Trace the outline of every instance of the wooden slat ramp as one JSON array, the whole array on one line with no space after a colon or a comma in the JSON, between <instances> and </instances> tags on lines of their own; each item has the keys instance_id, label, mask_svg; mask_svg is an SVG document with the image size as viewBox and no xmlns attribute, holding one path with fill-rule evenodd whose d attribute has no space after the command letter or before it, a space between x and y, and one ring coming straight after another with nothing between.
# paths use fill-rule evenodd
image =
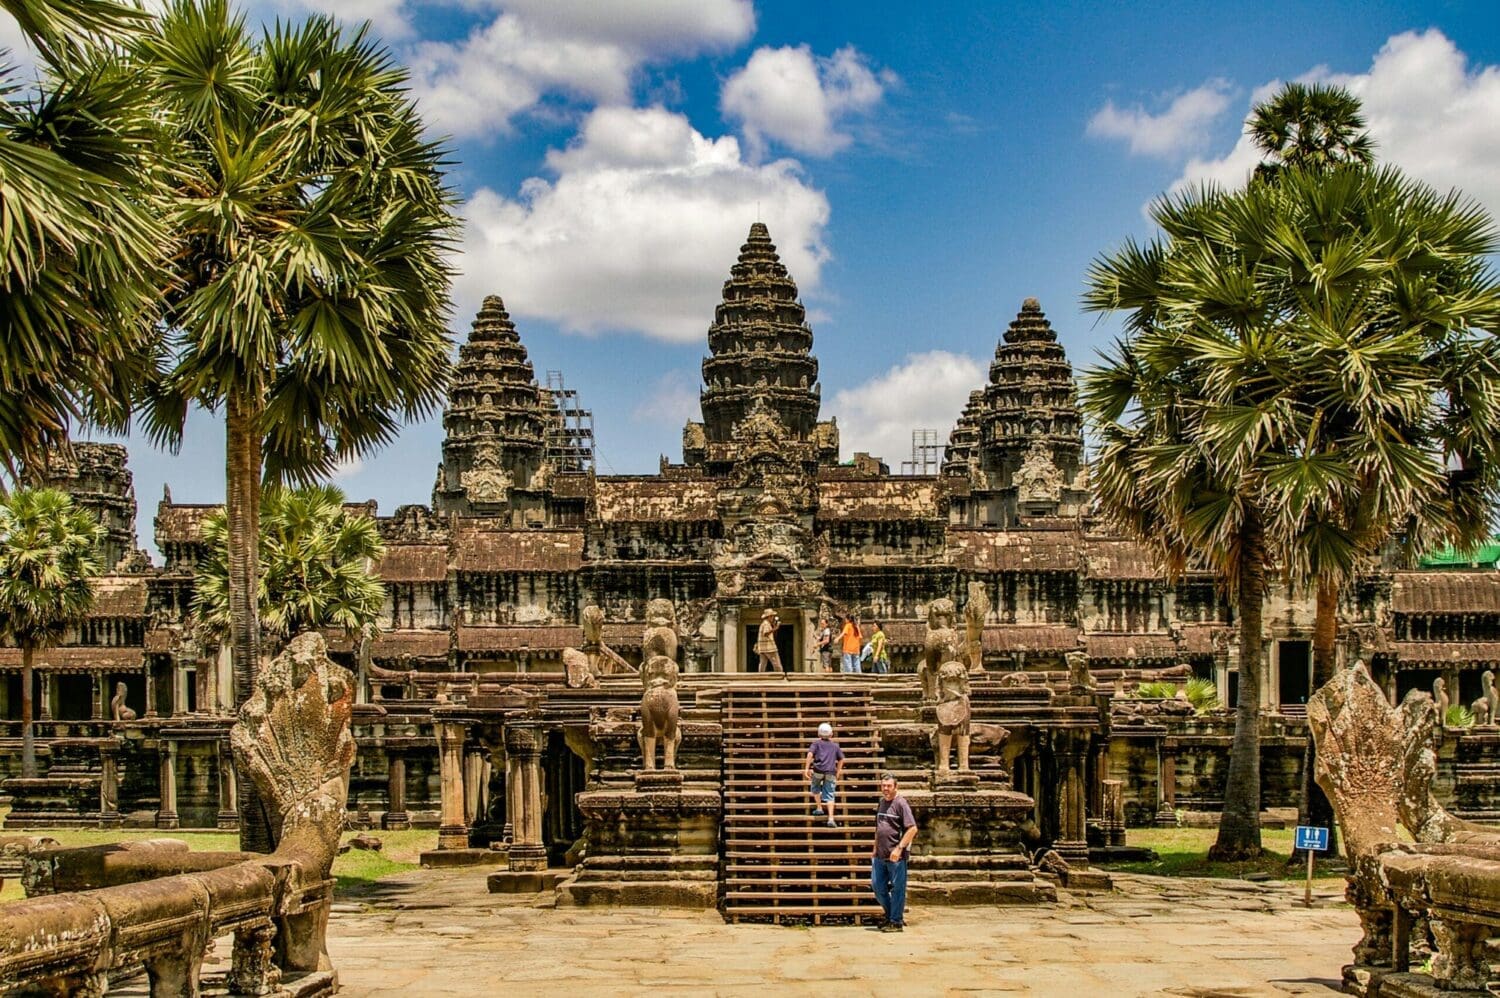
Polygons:
<instances>
[{"instance_id":1,"label":"wooden slat ramp","mask_svg":"<svg viewBox=\"0 0 1500 998\"><path fill-rule=\"evenodd\" d=\"M881 913L869 886L869 868L881 762L870 693L845 687L784 684L725 689L722 698L724 811L722 834L722 907L726 920L845 924L877 920ZM823 816L814 817L802 771L807 749L824 720L834 725L834 736L847 755L844 777L837 789L837 829L827 827Z\"/></svg>"}]
</instances>

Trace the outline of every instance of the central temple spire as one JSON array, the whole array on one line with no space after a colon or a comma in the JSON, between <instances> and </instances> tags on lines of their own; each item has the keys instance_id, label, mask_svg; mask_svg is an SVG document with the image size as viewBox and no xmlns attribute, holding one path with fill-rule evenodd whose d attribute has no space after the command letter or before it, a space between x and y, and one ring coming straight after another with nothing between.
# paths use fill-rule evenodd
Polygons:
<instances>
[{"instance_id":1,"label":"central temple spire","mask_svg":"<svg viewBox=\"0 0 1500 998\"><path fill-rule=\"evenodd\" d=\"M811 353L813 338L796 285L779 256L765 224L754 222L727 279L708 334L709 356L703 360L702 423L689 423L684 434L685 458L689 464L731 462L740 424L752 416L775 416L791 440L813 445L821 458L831 449L831 461L837 458L837 432L832 423L819 424L820 391L817 360Z\"/></svg>"}]
</instances>

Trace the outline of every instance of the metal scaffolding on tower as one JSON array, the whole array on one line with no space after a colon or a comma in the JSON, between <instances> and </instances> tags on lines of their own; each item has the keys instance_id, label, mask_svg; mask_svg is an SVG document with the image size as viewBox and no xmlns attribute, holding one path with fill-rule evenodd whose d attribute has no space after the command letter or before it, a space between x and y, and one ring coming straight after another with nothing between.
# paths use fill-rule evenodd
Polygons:
<instances>
[{"instance_id":1,"label":"metal scaffolding on tower","mask_svg":"<svg viewBox=\"0 0 1500 998\"><path fill-rule=\"evenodd\" d=\"M544 392L553 410L545 434L545 453L553 468L559 473L587 474L595 471L594 432L594 420L592 411L582 406L576 390L567 388L561 370L547 370Z\"/></svg>"},{"instance_id":2,"label":"metal scaffolding on tower","mask_svg":"<svg viewBox=\"0 0 1500 998\"><path fill-rule=\"evenodd\" d=\"M936 475L940 469L944 447L939 438L939 431L935 429L913 429L911 436L911 458L901 463L901 475Z\"/></svg>"}]
</instances>

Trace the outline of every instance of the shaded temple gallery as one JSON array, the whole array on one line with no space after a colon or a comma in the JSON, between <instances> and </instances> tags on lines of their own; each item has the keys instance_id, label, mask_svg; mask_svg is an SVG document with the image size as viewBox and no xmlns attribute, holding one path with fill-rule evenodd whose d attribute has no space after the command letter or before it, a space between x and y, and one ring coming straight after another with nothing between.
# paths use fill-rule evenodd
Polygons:
<instances>
[{"instance_id":1,"label":"shaded temple gallery","mask_svg":"<svg viewBox=\"0 0 1500 998\"><path fill-rule=\"evenodd\" d=\"M986 384L974 386L935 475L893 475L878 457L841 454L838 425L823 416L812 329L765 225L756 222L733 265L708 329L699 418L683 427L681 460L639 477L595 474L576 399L552 378L541 385L500 297L486 298L460 351L431 506L402 506L386 517L366 502L389 547L377 570L389 589L380 631L361 662L348 638L333 645L361 674L351 806L361 822L441 825L448 845L508 841L533 857L514 866L593 862L622 845L597 842L588 850L590 795L623 785L640 756L622 724L640 688L616 677L597 690L568 689L560 652L584 645L583 608L603 611L601 644L622 669L639 664L647 601L664 597L675 606L685 718L684 765L690 783L725 779L728 703L754 663L754 632L764 608L779 612L781 660L798 673L817 666L812 644L818 616L848 613L885 624L895 673L915 669L934 601L952 600L960 628L973 583L982 583L990 605L982 626L983 675L973 676L973 716L1010 732L985 778L1012 794L1005 843L1051 844L1082 864L1088 839L1118 838L1116 811L1133 824L1219 808L1233 717L1127 696L1142 679L1206 677L1232 705L1239 666L1230 605L1208 575L1166 582L1145 549L1095 522L1071 366L1037 300L1027 298L1000 337ZM234 824L226 757L228 653L199 643L188 620L194 569L204 554L200 528L212 508L161 501L154 522L160 567L135 550L135 501L122 447L78 444L48 474L103 517L110 565L93 616L59 648L38 653L39 742L54 785L11 815L13 823ZM1500 661L1500 576L1491 565L1375 572L1351 586L1341 612L1341 655L1362 658L1393 696L1442 678L1455 703L1479 697L1482 672ZM1310 683L1311 599L1279 590L1268 600L1263 647L1265 806L1295 805ZM909 680L834 679L859 692L885 763L922 782L931 775L930 718ZM1439 785L1463 814L1492 817L1496 728L1445 733ZM19 772L19 650L0 647L0 767ZM1065 654L1086 652L1094 686L1083 688L1063 671ZM112 722L111 697L120 682L135 720Z\"/></svg>"}]
</instances>

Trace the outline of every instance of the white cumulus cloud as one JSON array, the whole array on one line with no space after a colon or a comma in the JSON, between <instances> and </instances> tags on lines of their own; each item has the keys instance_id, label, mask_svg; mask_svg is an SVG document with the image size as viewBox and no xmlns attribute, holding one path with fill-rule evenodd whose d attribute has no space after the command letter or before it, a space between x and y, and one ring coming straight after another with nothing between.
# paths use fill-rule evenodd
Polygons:
<instances>
[{"instance_id":1,"label":"white cumulus cloud","mask_svg":"<svg viewBox=\"0 0 1500 998\"><path fill-rule=\"evenodd\" d=\"M827 410L837 417L841 435L841 452L846 459L858 450L883 458L893 470L911 457L912 430L937 429L937 442L944 445L971 391L984 385L987 375L986 368L978 361L966 355L937 350L908 356L900 364L855 387L838 391Z\"/></svg>"},{"instance_id":2,"label":"white cumulus cloud","mask_svg":"<svg viewBox=\"0 0 1500 998\"><path fill-rule=\"evenodd\" d=\"M846 148L854 139L844 127L849 118L872 111L897 78L890 71L875 72L864 55L852 47L841 48L828 57L816 57L807 45L777 48L765 47L756 50L743 68L726 80L721 90L720 109L727 119L738 121L753 152L760 156L769 142L778 142L802 154L825 157Z\"/></svg>"},{"instance_id":3,"label":"white cumulus cloud","mask_svg":"<svg viewBox=\"0 0 1500 998\"><path fill-rule=\"evenodd\" d=\"M1494 215L1500 213L1500 66L1475 66L1439 29L1392 35L1374 57L1366 73L1336 74L1318 66L1301 79L1342 84L1362 100L1378 161L1391 163L1441 190L1457 187L1484 204ZM1248 136L1242 135L1233 149L1220 158L1193 158L1173 188L1208 180L1228 185L1243 184L1261 157ZM1275 92L1274 82L1256 90L1251 105Z\"/></svg>"},{"instance_id":4,"label":"white cumulus cloud","mask_svg":"<svg viewBox=\"0 0 1500 998\"><path fill-rule=\"evenodd\" d=\"M784 260L803 292L815 291L827 253L824 232L830 212L826 195L807 184L796 161L747 163L734 136L708 138L695 130L684 115L659 108L604 107L589 113L576 139L547 158L555 179L534 177L525 181L515 199L481 188L465 206L466 226L458 289L459 309L471 313L485 293L501 293L513 314L550 320L569 330L583 333L632 332L675 342L699 342L709 324L724 281L753 220L765 220Z\"/></svg>"},{"instance_id":5,"label":"white cumulus cloud","mask_svg":"<svg viewBox=\"0 0 1500 998\"><path fill-rule=\"evenodd\" d=\"M732 47L748 38L754 28L754 11L748 0L643 0L626 4L604 4L582 0L507 0L478 6L499 8L497 15L457 42L425 41L412 46L408 57L414 87L428 124L438 132L462 138L505 132L514 116L535 106L544 96L557 95L590 103L628 103L637 69L654 61Z\"/></svg>"},{"instance_id":6,"label":"white cumulus cloud","mask_svg":"<svg viewBox=\"0 0 1500 998\"><path fill-rule=\"evenodd\" d=\"M252 13L269 22L278 17L283 19L303 17L310 14L328 14L347 25L353 26L368 21L376 34L388 43L401 42L413 36L414 30L410 18L410 5L404 0L257 0L247 6Z\"/></svg>"},{"instance_id":7,"label":"white cumulus cloud","mask_svg":"<svg viewBox=\"0 0 1500 998\"><path fill-rule=\"evenodd\" d=\"M1204 130L1229 107L1232 87L1226 80L1214 79L1177 96L1160 112L1153 114L1140 105L1122 108L1110 100L1088 121L1088 135L1127 141L1131 154L1167 157L1179 154L1201 144L1205 138Z\"/></svg>"}]
</instances>

